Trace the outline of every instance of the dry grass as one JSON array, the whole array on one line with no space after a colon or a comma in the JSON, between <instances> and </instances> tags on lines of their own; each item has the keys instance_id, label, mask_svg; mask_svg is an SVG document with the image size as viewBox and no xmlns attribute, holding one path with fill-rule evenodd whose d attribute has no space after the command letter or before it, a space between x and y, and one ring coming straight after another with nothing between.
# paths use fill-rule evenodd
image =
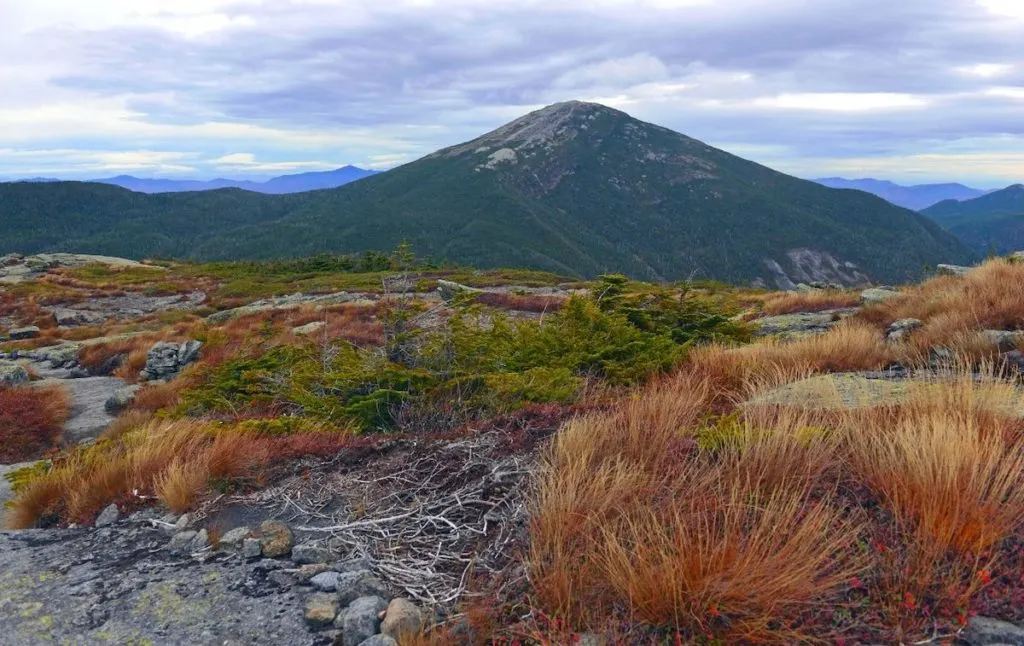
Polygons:
<instances>
[{"instance_id":1,"label":"dry grass","mask_svg":"<svg viewBox=\"0 0 1024 646\"><path fill-rule=\"evenodd\" d=\"M530 518L530 574L543 610L579 629L603 629L624 617L679 631L684 640L715 637L729 643L831 640L831 608L845 607L851 580L868 582L861 593L872 602L874 628L897 639L920 634L943 617L963 616L1000 562L1016 558L1013 540L1024 520L1024 399L1012 384L997 381L990 366L980 380L965 363L958 377L945 376L907 389L902 399L888 404L844 409L812 410L770 405L742 407L742 415L707 415L758 390L817 370L861 368L886 358L886 348L866 325L853 325L819 337L787 344L768 343L732 350L709 348L676 377L663 379L609 411L575 419L559 431L544 459Z\"/></svg>"},{"instance_id":2,"label":"dry grass","mask_svg":"<svg viewBox=\"0 0 1024 646\"><path fill-rule=\"evenodd\" d=\"M181 394L189 385L189 381L182 376L169 382L149 384L137 392L131 406L131 411L136 411L154 413L158 411L176 407L180 401Z\"/></svg>"},{"instance_id":3,"label":"dry grass","mask_svg":"<svg viewBox=\"0 0 1024 646\"><path fill-rule=\"evenodd\" d=\"M764 302L763 313L770 316L803 312L816 312L824 310L857 307L860 303L860 298L857 293L838 290L822 290L806 293L799 293L789 292L773 295Z\"/></svg>"},{"instance_id":4,"label":"dry grass","mask_svg":"<svg viewBox=\"0 0 1024 646\"><path fill-rule=\"evenodd\" d=\"M30 387L8 388L0 387L0 463L12 463L35 459L56 447L69 411L68 395L61 387Z\"/></svg>"},{"instance_id":5,"label":"dry grass","mask_svg":"<svg viewBox=\"0 0 1024 646\"><path fill-rule=\"evenodd\" d=\"M617 607L652 624L677 628L692 636L712 633L733 639L798 639L800 632L787 629L782 621L812 604L826 602L863 564L851 552L858 530L818 487L833 460L823 438L809 440L796 417L765 432L745 427L745 440L726 444L712 457L697 448L693 435L713 400L710 382L683 374L652 387L609 414L596 414L574 420L558 433L545 460L531 519L531 578L546 609L576 626L601 627Z\"/></svg>"},{"instance_id":6,"label":"dry grass","mask_svg":"<svg viewBox=\"0 0 1024 646\"><path fill-rule=\"evenodd\" d=\"M886 345L877 329L870 325L851 321L843 323L827 333L786 342L768 339L737 348L713 345L697 349L691 355L687 369L696 375L707 376L719 396L742 393L752 383L786 383L814 373L881 369L895 357L893 349Z\"/></svg>"},{"instance_id":7,"label":"dry grass","mask_svg":"<svg viewBox=\"0 0 1024 646\"><path fill-rule=\"evenodd\" d=\"M852 413L842 422L847 458L851 471L882 499L903 547L892 556L880 576L892 599L932 599L933 605L964 613L970 599L986 582L979 575L1007 557L1005 541L1020 531L1024 517L1024 422L1018 417L1024 409L1024 399L1013 385L990 380L979 382L966 373L956 380L913 387L905 404ZM917 609L912 605L892 610L898 616Z\"/></svg>"},{"instance_id":8,"label":"dry grass","mask_svg":"<svg viewBox=\"0 0 1024 646\"><path fill-rule=\"evenodd\" d=\"M934 278L904 292L904 296L867 308L856 316L860 319L884 327L898 319L913 318L922 320L925 325L910 338L921 348L926 344L956 347L957 340L969 336L972 331L984 329L1016 329L1024 325L1024 264L1011 263L1003 259L993 259L972 270L963 278L946 276Z\"/></svg>"},{"instance_id":9,"label":"dry grass","mask_svg":"<svg viewBox=\"0 0 1024 646\"><path fill-rule=\"evenodd\" d=\"M179 511L192 507L213 485L224 486L260 482L269 467L277 461L293 459L305 455L327 455L336 453L346 445L349 435L343 428L334 433L322 432L281 437L270 437L231 426L193 420L161 420L145 414L127 413L122 424L111 429L92 446L77 448L61 456L47 474L31 482L16 498L6 521L11 528L33 527L41 518L52 517L71 522L88 522L104 507L113 502L138 503L147 496L156 496L169 508Z\"/></svg>"},{"instance_id":10,"label":"dry grass","mask_svg":"<svg viewBox=\"0 0 1024 646\"><path fill-rule=\"evenodd\" d=\"M156 495L161 499L170 510L179 513L185 512L195 504L209 480L209 472L206 464L201 461L187 461L175 459L166 468L156 481L154 487Z\"/></svg>"}]
</instances>

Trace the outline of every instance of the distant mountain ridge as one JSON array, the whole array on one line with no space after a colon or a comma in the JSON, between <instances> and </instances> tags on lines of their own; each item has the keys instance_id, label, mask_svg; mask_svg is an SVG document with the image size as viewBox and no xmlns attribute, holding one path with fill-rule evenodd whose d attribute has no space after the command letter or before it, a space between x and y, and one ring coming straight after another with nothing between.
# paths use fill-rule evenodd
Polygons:
<instances>
[{"instance_id":1,"label":"distant mountain ridge","mask_svg":"<svg viewBox=\"0 0 1024 646\"><path fill-rule=\"evenodd\" d=\"M922 214L932 219L981 253L992 251L1007 253L1024 248L1024 184L1016 184L974 199L961 202L953 200L943 201L924 210Z\"/></svg>"},{"instance_id":2,"label":"distant mountain ridge","mask_svg":"<svg viewBox=\"0 0 1024 646\"><path fill-rule=\"evenodd\" d=\"M7 223L1 251L69 250L135 257L156 255L202 259L266 258L391 249L406 240L418 254L483 268L517 266L588 277L611 271L659 281L704 277L787 287L796 282L823 280L847 283L911 281L939 262L967 263L976 255L929 219L860 191L839 191L780 173L678 133L598 104L569 101L537 110L471 141L452 146L395 169L331 190L283 195L262 195L230 189L193 193L146 195L97 184L0 184L0 221Z\"/></svg>"},{"instance_id":3,"label":"distant mountain ridge","mask_svg":"<svg viewBox=\"0 0 1024 646\"><path fill-rule=\"evenodd\" d=\"M141 193L160 193L200 191L234 188L269 194L282 194L336 188L357 180L374 175L380 172L349 165L335 170L308 172L274 177L264 181L241 180L220 178L209 180L182 180L158 178L140 178L128 175L86 180L90 182L114 185ZM17 181L50 183L62 181L57 179L40 177L26 179Z\"/></svg>"},{"instance_id":4,"label":"distant mountain ridge","mask_svg":"<svg viewBox=\"0 0 1024 646\"><path fill-rule=\"evenodd\" d=\"M835 177L812 179L817 183L833 188L861 190L878 196L896 205L918 211L945 200L967 200L982 196L991 191L969 187L958 183L946 183L905 186L889 181L869 178L857 179L848 179Z\"/></svg>"}]
</instances>

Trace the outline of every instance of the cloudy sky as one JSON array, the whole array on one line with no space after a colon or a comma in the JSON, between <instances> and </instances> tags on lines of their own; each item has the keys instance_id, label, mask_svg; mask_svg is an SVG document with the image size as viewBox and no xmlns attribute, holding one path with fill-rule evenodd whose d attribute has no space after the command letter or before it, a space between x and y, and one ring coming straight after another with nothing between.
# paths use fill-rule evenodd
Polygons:
<instances>
[{"instance_id":1,"label":"cloudy sky","mask_svg":"<svg viewBox=\"0 0 1024 646\"><path fill-rule=\"evenodd\" d=\"M48 176L76 178L126 174L175 177L260 176L333 168L347 163L385 169L477 135L532 109L567 98L599 101L798 176L876 176L904 182L960 181L990 188L1024 180L1024 0L90 0L0 0L0 177Z\"/></svg>"}]
</instances>

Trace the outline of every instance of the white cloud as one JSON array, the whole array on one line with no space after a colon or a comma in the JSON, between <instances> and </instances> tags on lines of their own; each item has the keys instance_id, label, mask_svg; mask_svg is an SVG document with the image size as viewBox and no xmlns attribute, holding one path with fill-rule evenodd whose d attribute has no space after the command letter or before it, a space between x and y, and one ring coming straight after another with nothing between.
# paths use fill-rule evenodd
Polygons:
<instances>
[{"instance_id":1,"label":"white cloud","mask_svg":"<svg viewBox=\"0 0 1024 646\"><path fill-rule=\"evenodd\" d=\"M829 0L826 12L807 0L439 0L144 0L0 2L0 148L41 152L25 167L72 175L110 164L143 166L139 172L257 173L269 170L330 167L350 163L382 169L475 136L542 104L573 98L596 100L710 142L726 142L742 154L772 151L772 164L791 169L818 159L908 160L936 142L979 141L988 134L1020 131L1019 114L1024 82L1023 0ZM913 167L966 173L952 157ZM0 174L22 173L8 157L0 157ZM145 156L153 151L197 155L178 159ZM99 151L93 154L57 154L58 150ZM971 154L998 156L980 147ZM996 172L999 161L981 166Z\"/></svg>"},{"instance_id":2,"label":"white cloud","mask_svg":"<svg viewBox=\"0 0 1024 646\"><path fill-rule=\"evenodd\" d=\"M1019 0L978 0L978 3L989 11L996 14L1013 18L1024 20L1024 3Z\"/></svg>"},{"instance_id":3,"label":"white cloud","mask_svg":"<svg viewBox=\"0 0 1024 646\"><path fill-rule=\"evenodd\" d=\"M1015 99L1024 99L1024 87L995 87L987 90L986 94L990 96L1001 97L1005 97Z\"/></svg>"},{"instance_id":4,"label":"white cloud","mask_svg":"<svg viewBox=\"0 0 1024 646\"><path fill-rule=\"evenodd\" d=\"M1014 66L1010 64L990 63L981 63L972 65L955 67L955 71L970 76L974 76L982 78L991 78L1008 75L1014 70Z\"/></svg>"},{"instance_id":5,"label":"white cloud","mask_svg":"<svg viewBox=\"0 0 1024 646\"><path fill-rule=\"evenodd\" d=\"M242 170L248 172L292 172L310 170L327 170L336 168L344 164L319 161L260 161L253 153L232 153L209 161L215 168L233 171Z\"/></svg>"},{"instance_id":6,"label":"white cloud","mask_svg":"<svg viewBox=\"0 0 1024 646\"><path fill-rule=\"evenodd\" d=\"M922 108L928 106L928 101L921 97L898 93L808 93L786 94L755 99L753 104L759 107L832 112L851 112L880 111L911 108Z\"/></svg>"}]
</instances>

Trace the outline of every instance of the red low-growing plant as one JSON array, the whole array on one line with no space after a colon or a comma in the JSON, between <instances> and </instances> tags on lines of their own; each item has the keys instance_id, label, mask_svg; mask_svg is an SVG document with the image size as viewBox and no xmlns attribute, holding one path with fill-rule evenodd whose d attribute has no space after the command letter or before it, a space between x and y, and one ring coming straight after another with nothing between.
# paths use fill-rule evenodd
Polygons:
<instances>
[{"instance_id":1,"label":"red low-growing plant","mask_svg":"<svg viewBox=\"0 0 1024 646\"><path fill-rule=\"evenodd\" d=\"M66 393L60 388L0 388L0 463L14 463L38 458L54 447L58 441L68 413L68 401Z\"/></svg>"},{"instance_id":2,"label":"red low-growing plant","mask_svg":"<svg viewBox=\"0 0 1024 646\"><path fill-rule=\"evenodd\" d=\"M564 304L566 299L562 296L506 293L502 292L484 292L477 295L476 299L479 303L500 309L529 312L552 312L560 310Z\"/></svg>"}]
</instances>

